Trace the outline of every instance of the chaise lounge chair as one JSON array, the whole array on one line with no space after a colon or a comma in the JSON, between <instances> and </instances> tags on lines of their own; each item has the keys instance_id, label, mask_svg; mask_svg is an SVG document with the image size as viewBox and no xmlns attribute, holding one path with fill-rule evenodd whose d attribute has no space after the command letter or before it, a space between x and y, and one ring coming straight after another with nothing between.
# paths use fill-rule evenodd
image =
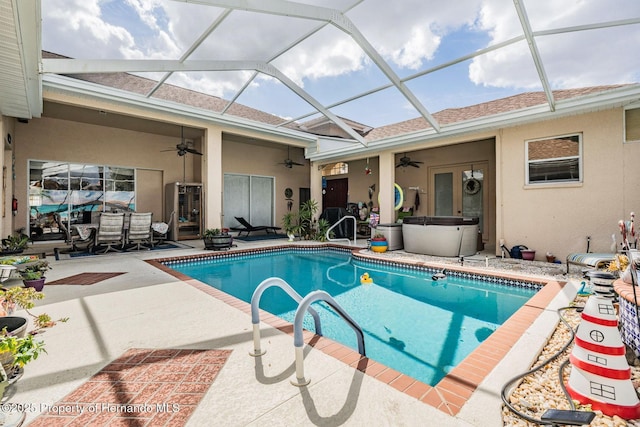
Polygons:
<instances>
[{"instance_id":1,"label":"chaise lounge chair","mask_svg":"<svg viewBox=\"0 0 640 427\"><path fill-rule=\"evenodd\" d=\"M240 237L244 231L245 234L246 232L246 236L249 236L250 232L257 231L266 231L267 234L271 233L276 234L278 229L279 231L282 227L272 226L263 226L265 225L257 226L253 226L249 223L242 217L234 217L243 227L231 227L231 230L238 231L238 237Z\"/></svg>"},{"instance_id":2,"label":"chaise lounge chair","mask_svg":"<svg viewBox=\"0 0 640 427\"><path fill-rule=\"evenodd\" d=\"M616 254L612 253L573 253L568 255L566 259L567 269L567 275L569 272L570 264L587 267L591 267L596 268L603 267L615 259Z\"/></svg>"}]
</instances>

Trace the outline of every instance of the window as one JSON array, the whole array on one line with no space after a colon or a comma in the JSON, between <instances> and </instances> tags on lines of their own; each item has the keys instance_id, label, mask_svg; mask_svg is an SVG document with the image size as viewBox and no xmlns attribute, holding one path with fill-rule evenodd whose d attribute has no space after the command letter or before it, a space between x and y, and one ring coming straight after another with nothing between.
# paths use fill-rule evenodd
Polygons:
<instances>
[{"instance_id":1,"label":"window","mask_svg":"<svg viewBox=\"0 0 640 427\"><path fill-rule=\"evenodd\" d=\"M573 134L571 135L559 136L542 139L526 141L527 184L574 182L581 182L582 158L582 146L581 142L582 138L582 134Z\"/></svg>"},{"instance_id":2,"label":"window","mask_svg":"<svg viewBox=\"0 0 640 427\"><path fill-rule=\"evenodd\" d=\"M130 168L77 164L31 160L29 164L29 234L33 240L53 240L66 238L66 231L74 224L91 222L91 212L107 210L135 211L135 170Z\"/></svg>"},{"instance_id":3,"label":"window","mask_svg":"<svg viewBox=\"0 0 640 427\"><path fill-rule=\"evenodd\" d=\"M625 121L625 142L629 142L640 141L640 108L634 108L625 110L624 123Z\"/></svg>"},{"instance_id":4,"label":"window","mask_svg":"<svg viewBox=\"0 0 640 427\"><path fill-rule=\"evenodd\" d=\"M323 167L322 172L322 176L331 176L344 174L348 174L348 163L338 162L338 163L327 165Z\"/></svg>"}]
</instances>

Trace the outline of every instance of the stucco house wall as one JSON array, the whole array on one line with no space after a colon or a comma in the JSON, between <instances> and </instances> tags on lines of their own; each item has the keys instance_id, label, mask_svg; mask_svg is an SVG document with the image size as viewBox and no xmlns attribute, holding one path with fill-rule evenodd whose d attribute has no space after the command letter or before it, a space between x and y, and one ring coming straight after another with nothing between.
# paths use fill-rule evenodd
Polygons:
<instances>
[{"instance_id":1,"label":"stucco house wall","mask_svg":"<svg viewBox=\"0 0 640 427\"><path fill-rule=\"evenodd\" d=\"M271 143L267 145L266 141L252 143L234 136L224 134L222 149L222 173L240 174L275 177L275 214L274 221L275 225L281 225L281 219L288 210L288 201L285 196L285 189L289 188L293 189L292 206L292 211L297 211L300 203L299 196L299 188L310 188L310 182L309 166L294 166L290 168L285 167L282 163L288 157L300 163L305 163L303 150L293 147L288 151L285 145ZM226 218L225 221L233 221L233 218Z\"/></svg>"},{"instance_id":2,"label":"stucco house wall","mask_svg":"<svg viewBox=\"0 0 640 427\"><path fill-rule=\"evenodd\" d=\"M175 150L165 152L161 150L172 149L177 143L176 139L159 135L44 117L37 120L32 120L27 123L17 123L15 140L16 188L15 195L21 208L15 218L15 228L27 227L28 217L28 160L39 160L82 163L148 169L162 171L164 182L183 181L183 159L176 154ZM193 173L195 156L187 155L184 163L187 182L198 178ZM160 221L163 217L163 211L154 212L154 218ZM163 190L158 189L157 198L163 199Z\"/></svg>"},{"instance_id":3,"label":"stucco house wall","mask_svg":"<svg viewBox=\"0 0 640 427\"><path fill-rule=\"evenodd\" d=\"M620 237L617 225L619 219L628 219L629 213L640 208L640 193L636 188L639 177L637 164L640 157L640 145L623 143L623 109L619 108L507 128L501 130L496 149L500 160L497 187L498 228L496 238L505 240L507 247L523 244L536 251L536 259L544 259L545 252L551 252L562 260L570 252L585 252L587 248L587 236L590 236L590 251L595 252L611 252L612 233L620 244ZM582 183L527 185L525 181L525 140L569 134L582 133L583 168Z\"/></svg>"}]
</instances>

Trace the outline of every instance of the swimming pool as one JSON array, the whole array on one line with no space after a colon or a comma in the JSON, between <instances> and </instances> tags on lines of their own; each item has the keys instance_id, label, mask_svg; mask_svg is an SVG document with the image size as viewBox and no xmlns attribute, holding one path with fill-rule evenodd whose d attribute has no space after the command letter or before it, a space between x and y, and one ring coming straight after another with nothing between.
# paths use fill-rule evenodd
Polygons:
<instances>
[{"instance_id":1,"label":"swimming pool","mask_svg":"<svg viewBox=\"0 0 640 427\"><path fill-rule=\"evenodd\" d=\"M256 286L268 277L281 277L303 296L316 289L327 291L363 329L368 357L427 384L434 385L471 352L540 289L538 284L502 280L497 278L451 273L443 280L432 280L435 270L416 267L399 266L392 263L363 260L353 257L349 251L328 248L316 249L287 249L262 250L248 254L219 256L197 260L164 263L171 268L249 303ZM312 305L320 315L324 335L357 350L357 343L352 329L321 301ZM268 288L262 296L260 307L292 323L297 304L278 288ZM366 272L373 278L373 285L360 284L360 276ZM311 318L307 314L304 325L307 330L315 330Z\"/></svg>"}]
</instances>

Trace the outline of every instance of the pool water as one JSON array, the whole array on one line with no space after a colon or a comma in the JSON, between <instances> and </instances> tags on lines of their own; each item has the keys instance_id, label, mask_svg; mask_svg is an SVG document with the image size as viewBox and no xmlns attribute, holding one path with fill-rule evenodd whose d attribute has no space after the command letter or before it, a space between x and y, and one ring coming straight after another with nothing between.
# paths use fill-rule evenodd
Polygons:
<instances>
[{"instance_id":1,"label":"pool water","mask_svg":"<svg viewBox=\"0 0 640 427\"><path fill-rule=\"evenodd\" d=\"M323 290L330 294L363 329L366 351L368 357L427 384L435 385L529 299L538 290L532 286L508 286L491 281L466 278L451 274L440 280L433 280L434 270L417 269L355 259L350 252L331 249L301 250L290 249L244 255L209 258L203 260L166 264L171 268L245 301L249 303L254 290L265 278L281 277L303 297L313 290ZM354 332L326 303L318 302L311 305L320 315L323 335L357 350L357 340ZM265 291L260 302L261 308L293 323L297 304L279 288L272 287ZM366 272L373 278L373 284L360 284L360 276ZM304 324L306 329L313 331L314 325L311 316L306 314Z\"/></svg>"}]
</instances>

